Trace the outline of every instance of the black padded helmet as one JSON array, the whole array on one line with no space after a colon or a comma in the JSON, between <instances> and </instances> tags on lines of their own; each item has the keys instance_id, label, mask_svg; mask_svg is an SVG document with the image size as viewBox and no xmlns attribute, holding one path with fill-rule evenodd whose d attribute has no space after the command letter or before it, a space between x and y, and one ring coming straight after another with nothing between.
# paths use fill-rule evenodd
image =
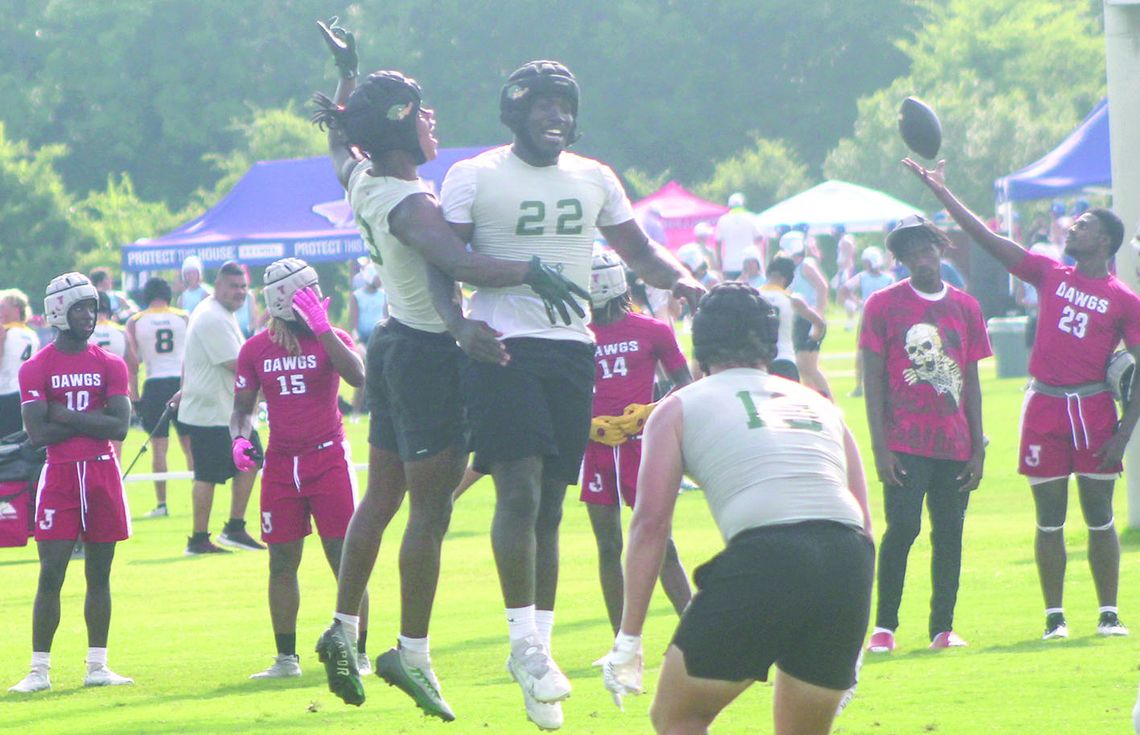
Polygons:
<instances>
[{"instance_id":1,"label":"black padded helmet","mask_svg":"<svg viewBox=\"0 0 1140 735\"><path fill-rule=\"evenodd\" d=\"M534 98L542 94L553 94L562 96L569 101L574 120L568 138L571 143L577 139L576 131L580 93L578 84L574 76L567 67L559 62L550 60L535 60L527 63L515 70L509 77L500 94L500 120L516 134L531 105Z\"/></svg>"}]
</instances>

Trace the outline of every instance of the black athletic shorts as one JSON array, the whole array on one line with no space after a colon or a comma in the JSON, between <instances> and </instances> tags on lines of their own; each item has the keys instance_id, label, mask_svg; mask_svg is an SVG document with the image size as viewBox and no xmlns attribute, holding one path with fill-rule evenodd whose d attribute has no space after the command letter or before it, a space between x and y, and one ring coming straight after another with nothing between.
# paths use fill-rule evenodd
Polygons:
<instances>
[{"instance_id":1,"label":"black athletic shorts","mask_svg":"<svg viewBox=\"0 0 1140 735\"><path fill-rule=\"evenodd\" d=\"M166 377L164 378L152 378L145 381L139 407L139 415L143 429L154 437L165 438L169 437L169 430L172 422L180 435L185 433L185 426L176 420L176 411L172 409L166 417L162 419L162 414L168 402L180 388L182 380L178 377Z\"/></svg>"},{"instance_id":2,"label":"black athletic shorts","mask_svg":"<svg viewBox=\"0 0 1140 735\"><path fill-rule=\"evenodd\" d=\"M810 337L812 326L810 321L802 317L796 316L794 321L793 330L793 346L796 352L816 352L820 351L822 340L815 340Z\"/></svg>"},{"instance_id":3,"label":"black athletic shorts","mask_svg":"<svg viewBox=\"0 0 1140 735\"><path fill-rule=\"evenodd\" d=\"M475 453L474 468L487 473L493 463L539 456L544 457L544 475L572 484L577 482L589 433L595 370L593 345L576 341L527 338L515 338L504 341L511 358L506 367L464 359L461 382L471 428L471 448Z\"/></svg>"},{"instance_id":4,"label":"black athletic shorts","mask_svg":"<svg viewBox=\"0 0 1140 735\"><path fill-rule=\"evenodd\" d=\"M449 447L464 444L466 431L459 388L460 359L463 354L449 333L432 333L412 328L390 317L375 327L368 343L366 361L367 393L370 411L369 443L375 447L397 452L404 462L425 459Z\"/></svg>"},{"instance_id":5,"label":"black athletic shorts","mask_svg":"<svg viewBox=\"0 0 1140 735\"><path fill-rule=\"evenodd\" d=\"M672 641L683 653L687 672L694 677L728 681L767 680L770 666L774 663L784 672L811 684L839 691L854 685L856 664L868 626L874 563L874 546L860 530L828 520L746 530L732 539L726 549L696 570L694 580L699 590L684 613Z\"/></svg>"},{"instance_id":6,"label":"black athletic shorts","mask_svg":"<svg viewBox=\"0 0 1140 735\"><path fill-rule=\"evenodd\" d=\"M769 373L798 382L800 381L800 377L798 369L794 361L786 359L778 359L773 361L769 366Z\"/></svg>"},{"instance_id":7,"label":"black athletic shorts","mask_svg":"<svg viewBox=\"0 0 1140 735\"><path fill-rule=\"evenodd\" d=\"M0 438L19 431L23 428L22 420L20 392L0 396Z\"/></svg>"},{"instance_id":8,"label":"black athletic shorts","mask_svg":"<svg viewBox=\"0 0 1140 735\"><path fill-rule=\"evenodd\" d=\"M214 484L224 484L238 473L232 459L232 440L227 426L214 426L204 427L186 424L181 424L190 438L192 456L194 463L194 480ZM256 450L263 453L262 447L258 433L254 431L249 439Z\"/></svg>"}]
</instances>

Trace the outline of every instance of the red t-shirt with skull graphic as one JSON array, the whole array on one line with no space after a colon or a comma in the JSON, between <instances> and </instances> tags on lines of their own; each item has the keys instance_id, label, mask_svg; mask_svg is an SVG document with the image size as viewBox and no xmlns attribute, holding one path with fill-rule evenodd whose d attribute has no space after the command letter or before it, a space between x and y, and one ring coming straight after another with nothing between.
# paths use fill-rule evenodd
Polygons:
<instances>
[{"instance_id":1,"label":"red t-shirt with skull graphic","mask_svg":"<svg viewBox=\"0 0 1140 735\"><path fill-rule=\"evenodd\" d=\"M992 354L980 305L971 295L948 285L941 298L926 298L914 290L908 279L874 293L866 300L859 346L883 356L887 378L885 427L889 450L924 457L962 461L969 458L972 449L970 435L962 403L964 378L968 365Z\"/></svg>"}]
</instances>

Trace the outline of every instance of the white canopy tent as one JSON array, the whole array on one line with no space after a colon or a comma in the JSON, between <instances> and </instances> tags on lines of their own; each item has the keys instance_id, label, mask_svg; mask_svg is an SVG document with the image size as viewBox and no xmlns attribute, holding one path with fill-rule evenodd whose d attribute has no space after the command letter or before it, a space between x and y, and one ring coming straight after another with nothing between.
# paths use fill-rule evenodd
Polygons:
<instances>
[{"instance_id":1,"label":"white canopy tent","mask_svg":"<svg viewBox=\"0 0 1140 735\"><path fill-rule=\"evenodd\" d=\"M837 180L829 180L791 197L756 215L757 223L765 233L772 234L780 224L792 226L806 222L814 233L828 233L834 225L843 224L849 233L879 231L888 223L910 215L923 214L922 210L876 190Z\"/></svg>"}]
</instances>

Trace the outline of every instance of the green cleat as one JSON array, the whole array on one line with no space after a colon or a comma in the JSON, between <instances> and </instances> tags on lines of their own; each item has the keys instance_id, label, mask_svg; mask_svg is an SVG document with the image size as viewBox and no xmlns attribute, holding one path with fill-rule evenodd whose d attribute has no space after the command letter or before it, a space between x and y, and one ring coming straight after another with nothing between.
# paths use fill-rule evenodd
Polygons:
<instances>
[{"instance_id":1,"label":"green cleat","mask_svg":"<svg viewBox=\"0 0 1140 735\"><path fill-rule=\"evenodd\" d=\"M364 687L359 675L355 642L351 641L339 621L334 621L318 640L315 650L325 667L329 690L340 698L347 704L361 706L365 700Z\"/></svg>"},{"instance_id":2,"label":"green cleat","mask_svg":"<svg viewBox=\"0 0 1140 735\"><path fill-rule=\"evenodd\" d=\"M455 721L455 715L440 693L440 685L429 664L425 668L408 664L399 650L393 648L378 657L374 666L376 674L390 685L398 688L410 696L419 708L429 715L437 717L447 722Z\"/></svg>"}]
</instances>

